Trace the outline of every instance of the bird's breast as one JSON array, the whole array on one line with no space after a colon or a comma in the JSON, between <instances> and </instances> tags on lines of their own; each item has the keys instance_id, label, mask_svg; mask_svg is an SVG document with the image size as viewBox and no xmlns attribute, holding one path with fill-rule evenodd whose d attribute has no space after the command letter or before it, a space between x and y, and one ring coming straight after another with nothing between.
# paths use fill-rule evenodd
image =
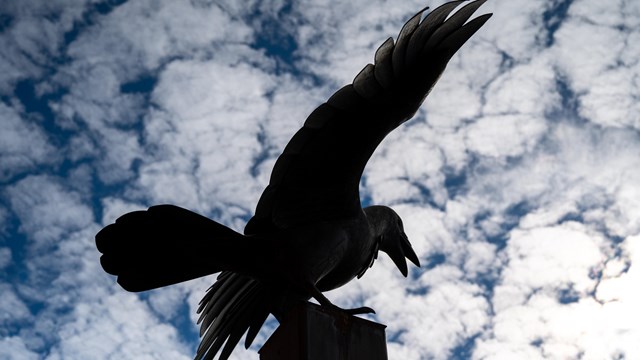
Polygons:
<instances>
[{"instance_id":1,"label":"bird's breast","mask_svg":"<svg viewBox=\"0 0 640 360\"><path fill-rule=\"evenodd\" d=\"M362 216L348 219L327 220L288 229L282 234L286 240L286 245L282 249L287 253L280 257L281 261L277 266L291 276L314 283L322 291L327 291L342 286L358 275L364 265L368 265L372 246L374 246L371 233L366 218Z\"/></svg>"},{"instance_id":2,"label":"bird's breast","mask_svg":"<svg viewBox=\"0 0 640 360\"><path fill-rule=\"evenodd\" d=\"M370 233L368 227L358 226L348 227L353 231L348 231L344 239L345 244L340 249L330 256L335 257L333 261L333 265L325 275L317 280L316 285L322 291L328 291L340 287L355 278L361 271L364 266L368 266L370 261L370 257L374 244L373 237Z\"/></svg>"}]
</instances>

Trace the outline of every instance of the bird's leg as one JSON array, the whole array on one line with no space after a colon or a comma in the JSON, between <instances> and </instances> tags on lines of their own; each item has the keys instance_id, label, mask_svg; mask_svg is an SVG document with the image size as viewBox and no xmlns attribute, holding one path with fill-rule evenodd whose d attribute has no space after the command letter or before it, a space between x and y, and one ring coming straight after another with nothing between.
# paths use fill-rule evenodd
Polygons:
<instances>
[{"instance_id":1,"label":"bird's leg","mask_svg":"<svg viewBox=\"0 0 640 360\"><path fill-rule=\"evenodd\" d=\"M308 282L306 286L312 297L318 301L323 307L337 311L344 312L351 315L371 313L375 314L375 312L372 308L368 307L360 307L352 309L344 309L339 307L335 305L326 297L322 293L313 283Z\"/></svg>"}]
</instances>

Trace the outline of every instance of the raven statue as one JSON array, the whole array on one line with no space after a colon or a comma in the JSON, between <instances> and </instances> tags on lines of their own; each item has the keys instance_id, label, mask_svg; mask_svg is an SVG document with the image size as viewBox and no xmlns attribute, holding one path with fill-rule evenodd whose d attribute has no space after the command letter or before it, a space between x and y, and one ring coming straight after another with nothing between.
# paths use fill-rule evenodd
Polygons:
<instances>
[{"instance_id":1,"label":"raven statue","mask_svg":"<svg viewBox=\"0 0 640 360\"><path fill-rule=\"evenodd\" d=\"M117 281L124 289L135 292L153 289L221 272L202 300L198 309L201 340L195 359L213 359L222 348L219 359L226 359L246 332L245 347L249 347L269 314L273 314L279 321L296 305L313 297L322 306L353 314L373 312L369 307L343 310L334 305L321 293L342 286L371 267L380 249L389 256L404 276L408 273L406 258L419 267L419 260L405 235L400 217L390 208L383 206L360 207L359 182L367 161L385 136L414 115L454 54L492 15L486 14L467 21L485 0L470 2L451 16L451 12L465 1L455 1L444 4L423 17L424 9L411 18L402 28L395 43L392 38L387 39L375 52L375 64L366 65L352 83L343 87L310 114L304 125L292 138L276 162L268 184L259 201L254 215L247 224L242 235L206 217L173 205L161 205L123 215L96 235L96 245L101 254L101 265L107 273L117 275Z\"/></svg>"}]
</instances>

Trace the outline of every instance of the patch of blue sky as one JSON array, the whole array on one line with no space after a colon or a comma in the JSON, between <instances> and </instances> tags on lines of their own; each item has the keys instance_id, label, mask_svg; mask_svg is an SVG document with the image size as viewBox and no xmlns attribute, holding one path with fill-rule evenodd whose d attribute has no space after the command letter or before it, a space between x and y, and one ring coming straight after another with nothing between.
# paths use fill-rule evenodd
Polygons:
<instances>
[{"instance_id":1,"label":"patch of blue sky","mask_svg":"<svg viewBox=\"0 0 640 360\"><path fill-rule=\"evenodd\" d=\"M292 14L293 6L291 1L285 3L273 17L261 17L257 10L252 14L248 14L246 18L260 19L258 31L255 34L255 39L252 46L265 51L267 56L276 60L276 66L275 70L277 74L285 72L300 76L299 71L296 67L296 60L295 56L298 49L297 43L292 31L295 27L290 23L295 20Z\"/></svg>"},{"instance_id":2,"label":"patch of blue sky","mask_svg":"<svg viewBox=\"0 0 640 360\"><path fill-rule=\"evenodd\" d=\"M56 123L56 115L50 107L50 103L59 101L65 94L66 90L60 89L55 92L39 95L35 91L40 82L39 80L29 79L25 79L18 82L15 86L13 96L18 99L24 108L25 112L26 118L36 122L43 128L52 144L58 148L61 149L68 145L69 138L75 131L63 128Z\"/></svg>"},{"instance_id":3,"label":"patch of blue sky","mask_svg":"<svg viewBox=\"0 0 640 360\"><path fill-rule=\"evenodd\" d=\"M546 36L544 40L544 46L549 47L554 44L554 34L559 29L563 22L568 17L568 12L574 0L554 0L550 2L551 5L545 11L542 18L545 26L544 27L546 31Z\"/></svg>"},{"instance_id":4,"label":"patch of blue sky","mask_svg":"<svg viewBox=\"0 0 640 360\"><path fill-rule=\"evenodd\" d=\"M473 351L475 348L476 339L482 334L478 333L464 339L455 347L452 349L450 359L453 360L462 360L469 359L473 357Z\"/></svg>"},{"instance_id":5,"label":"patch of blue sky","mask_svg":"<svg viewBox=\"0 0 640 360\"><path fill-rule=\"evenodd\" d=\"M0 32L4 31L5 30L10 27L14 19L14 17L8 14L2 13L0 11Z\"/></svg>"}]
</instances>

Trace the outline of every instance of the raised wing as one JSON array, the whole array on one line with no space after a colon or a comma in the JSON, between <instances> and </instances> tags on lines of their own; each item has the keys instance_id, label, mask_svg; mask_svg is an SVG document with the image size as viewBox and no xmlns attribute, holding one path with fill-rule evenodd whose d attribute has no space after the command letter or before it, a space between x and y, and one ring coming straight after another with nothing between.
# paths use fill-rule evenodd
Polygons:
<instances>
[{"instance_id":1,"label":"raised wing","mask_svg":"<svg viewBox=\"0 0 640 360\"><path fill-rule=\"evenodd\" d=\"M366 163L377 146L387 134L413 116L444 70L451 57L488 19L492 14L485 14L467 22L470 17L486 0L479 0L470 3L448 18L449 14L464 1L449 2L432 11L421 21L424 9L411 18L403 27L395 44L391 37L380 46L375 55L375 65L369 64L355 77L353 83L342 88L310 115L301 129L294 135L277 161L272 172L269 184L263 193L257 207L255 216L250 220L245 229L246 234L269 232L275 228L286 228L303 223L351 217L361 211L359 192L359 182Z\"/></svg>"}]
</instances>

